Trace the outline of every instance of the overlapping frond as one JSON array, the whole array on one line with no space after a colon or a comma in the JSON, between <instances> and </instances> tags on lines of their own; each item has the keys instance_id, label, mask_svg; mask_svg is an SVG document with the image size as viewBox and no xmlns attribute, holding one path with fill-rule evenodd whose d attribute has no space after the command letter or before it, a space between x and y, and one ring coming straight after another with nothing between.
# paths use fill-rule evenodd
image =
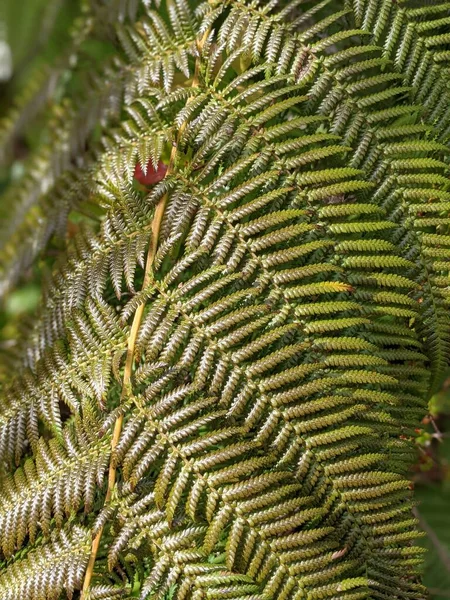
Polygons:
<instances>
[{"instance_id":1,"label":"overlapping frond","mask_svg":"<svg viewBox=\"0 0 450 600\"><path fill-rule=\"evenodd\" d=\"M81 206L88 200L101 208L101 227L79 231L57 263L34 327L27 338L20 371L5 378L0 407L0 458L2 462L0 587L6 598L60 598L82 589L82 599L130 597L198 600L223 597L242 600L399 599L426 597L418 577L422 550L412 544L417 535L408 472L415 455L413 439L430 394L449 358L449 271L447 51L448 4L420 8L378 0L358 2L196 2L169 0L161 2L117 2L111 15L124 56L108 83L121 81L114 129L105 118L95 151L59 174L63 187L53 186L39 202L53 206L41 247L59 219L64 223L72 192ZM167 165L167 176L145 191L133 183L134 168L156 169L161 160ZM429 63L439 94L427 84ZM61 565L56 575L47 570L50 559ZM61 139L72 131L73 123L58 130ZM94 15L105 3L93 2Z\"/></svg>"},{"instance_id":2,"label":"overlapping frond","mask_svg":"<svg viewBox=\"0 0 450 600\"><path fill-rule=\"evenodd\" d=\"M120 108L124 82L124 67L119 58L107 58L99 73L92 70L86 74L86 65L80 58L86 50L84 46L99 26L104 10L95 15L85 8L80 18L76 20L71 32L71 42L64 56L54 68L48 68L45 77L41 73L32 78L20 102L0 124L0 158L4 153L1 148L13 145L14 139L26 125L24 121L25 107L29 105L36 111L43 105L47 108L46 126L40 134L40 142L30 153L23 165L23 172L17 180L13 181L5 193L4 201L6 206L11 206L0 226L0 297L4 295L16 283L24 269L29 267L55 234L64 240L69 212L92 192L92 134L99 124L112 126ZM88 94L73 98L70 89L70 81L78 78L86 86ZM45 103L49 95L52 100Z\"/></svg>"},{"instance_id":3,"label":"overlapping frond","mask_svg":"<svg viewBox=\"0 0 450 600\"><path fill-rule=\"evenodd\" d=\"M37 545L35 550L9 564L8 568L0 574L0 592L5 600L14 600L18 598L28 598L32 600L38 600L43 597L55 600L63 594L69 598L73 596L73 592L78 588L82 580L89 553L89 531L75 524L69 532L62 530L49 541ZM26 577L22 576L26 571Z\"/></svg>"}]
</instances>

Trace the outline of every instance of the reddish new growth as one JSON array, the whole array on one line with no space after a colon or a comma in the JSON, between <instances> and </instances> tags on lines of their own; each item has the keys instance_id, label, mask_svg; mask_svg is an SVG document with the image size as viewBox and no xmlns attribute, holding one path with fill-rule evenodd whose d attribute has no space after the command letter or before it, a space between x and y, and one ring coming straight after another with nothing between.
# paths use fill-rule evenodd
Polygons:
<instances>
[{"instance_id":1,"label":"reddish new growth","mask_svg":"<svg viewBox=\"0 0 450 600\"><path fill-rule=\"evenodd\" d=\"M146 172L145 174L139 162L135 165L134 177L141 185L146 186L150 186L154 185L160 181L165 177L167 170L167 165L160 161L156 170L151 160L149 160L147 164Z\"/></svg>"}]
</instances>

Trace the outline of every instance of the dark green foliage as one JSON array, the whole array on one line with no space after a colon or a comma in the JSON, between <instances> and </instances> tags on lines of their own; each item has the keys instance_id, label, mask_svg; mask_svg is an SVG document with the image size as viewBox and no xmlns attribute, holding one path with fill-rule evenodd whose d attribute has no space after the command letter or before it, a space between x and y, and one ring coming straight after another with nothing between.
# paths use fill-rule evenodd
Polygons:
<instances>
[{"instance_id":1,"label":"dark green foliage","mask_svg":"<svg viewBox=\"0 0 450 600\"><path fill-rule=\"evenodd\" d=\"M420 491L419 498L422 502L422 507L420 511L420 524L427 534L427 539L423 542L427 549L427 574L426 581L429 586L430 593L435 600L443 600L447 597L450 586L450 544L448 516L449 497L448 482L442 486L432 485Z\"/></svg>"},{"instance_id":2,"label":"dark green foliage","mask_svg":"<svg viewBox=\"0 0 450 600\"><path fill-rule=\"evenodd\" d=\"M450 585L450 531L448 515L448 509L450 497L450 462L450 441L448 430L450 423L450 372L448 370L441 389L430 401L430 415L424 419L425 426L417 441L420 451L419 460L415 467L416 497L418 503L415 509L415 513L419 519L420 526L426 534L422 539L422 544L427 550L425 561L424 581L433 600L443 600L449 595Z\"/></svg>"},{"instance_id":3,"label":"dark green foliage","mask_svg":"<svg viewBox=\"0 0 450 600\"><path fill-rule=\"evenodd\" d=\"M422 599L427 595L419 580L423 549L413 544L417 535L408 470L415 459L415 432L448 364L450 351L450 195L448 173L450 125L450 3L416 4L386 0L302 2L284 1L91 0L80 4L58 90L42 108L42 143L29 151L23 177L11 183L1 201L15 208L2 227L0 292L5 293L18 285L25 269L57 250L50 281L44 285L39 315L3 368L0 413L1 500L0 505L0 600L76 598L93 598L288 600ZM25 125L19 117L35 91L32 81L0 130L6 147ZM132 181L136 164L157 166L161 159L168 165L167 177L146 191Z\"/></svg>"}]
</instances>

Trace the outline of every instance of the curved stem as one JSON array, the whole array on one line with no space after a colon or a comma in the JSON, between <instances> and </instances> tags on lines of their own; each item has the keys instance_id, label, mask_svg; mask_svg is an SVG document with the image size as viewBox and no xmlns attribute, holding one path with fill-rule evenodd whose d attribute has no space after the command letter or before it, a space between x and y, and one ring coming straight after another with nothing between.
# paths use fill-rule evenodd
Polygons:
<instances>
[{"instance_id":1,"label":"curved stem","mask_svg":"<svg viewBox=\"0 0 450 600\"><path fill-rule=\"evenodd\" d=\"M157 251L161 227L168 199L168 193L165 193L156 207L151 226L151 234L145 267L142 289L148 288L152 277L152 269ZM126 359L122 383L121 402L128 394L131 382L137 335L140 327L146 303L144 300L138 307L134 315L128 339ZM117 467L113 461L114 451L118 443L122 429L124 415L120 415L115 421L111 444L111 455L108 476L108 485L104 505L110 502L116 482L117 474ZM89 589L103 532L102 525L93 540L88 565L86 571L81 594L81 600L87 600L87 593ZM179 128L176 141L172 148L168 166L165 177L173 173L178 146L182 135L187 125L187 121L184 121ZM195 69L191 87L197 87L199 83L200 55L209 33L208 29L197 43L198 54L195 63ZM186 103L190 103L190 97Z\"/></svg>"}]
</instances>

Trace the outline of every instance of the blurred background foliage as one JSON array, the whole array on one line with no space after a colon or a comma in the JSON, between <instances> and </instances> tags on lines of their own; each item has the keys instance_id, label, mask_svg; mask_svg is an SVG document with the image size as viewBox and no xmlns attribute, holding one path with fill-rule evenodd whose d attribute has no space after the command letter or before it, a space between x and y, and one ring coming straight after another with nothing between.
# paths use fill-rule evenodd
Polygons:
<instances>
[{"instance_id":1,"label":"blurred background foliage","mask_svg":"<svg viewBox=\"0 0 450 600\"><path fill-rule=\"evenodd\" d=\"M450 370L442 384L441 390L430 399L430 415L424 419L423 428L417 441L418 451L418 458L413 475L418 503L416 511L421 527L426 535L423 539L423 544L428 550L425 567L425 582L430 591L430 595L433 600L442 600L450 598Z\"/></svg>"},{"instance_id":2,"label":"blurred background foliage","mask_svg":"<svg viewBox=\"0 0 450 600\"><path fill-rule=\"evenodd\" d=\"M422 544L428 551L426 555L424 579L429 589L432 600L450 599L450 369L438 393L430 401L430 413L424 420L418 433L417 446L417 461L411 474L415 486L417 501L416 513L424 534ZM81 4L70 0L0 0L0 40L9 44L12 58L12 76L6 80L0 82L0 120L13 104L14 99L32 75L42 70L60 68L62 51L69 41L69 31L75 22ZM55 238L33 267L23 274L21 282L0 304L0 363L5 371L8 367L8 359L15 351L22 332L27 328L37 311L41 294L41 288L51 271L60 243ZM20 140L15 140L9 160L0 162L0 193L11 178L20 178L22 170L21 166L30 150L38 146L41 134L38 125L26 129ZM84 61L95 61L97 55L111 52L111 47L106 38L104 45L93 47L85 43ZM74 92L83 83L67 68L67 76L59 79ZM70 219L67 235L71 236L82 220L90 218L76 213ZM0 220L6 216L11 207L2 205L0 196ZM2 370L0 366L0 383Z\"/></svg>"}]
</instances>

